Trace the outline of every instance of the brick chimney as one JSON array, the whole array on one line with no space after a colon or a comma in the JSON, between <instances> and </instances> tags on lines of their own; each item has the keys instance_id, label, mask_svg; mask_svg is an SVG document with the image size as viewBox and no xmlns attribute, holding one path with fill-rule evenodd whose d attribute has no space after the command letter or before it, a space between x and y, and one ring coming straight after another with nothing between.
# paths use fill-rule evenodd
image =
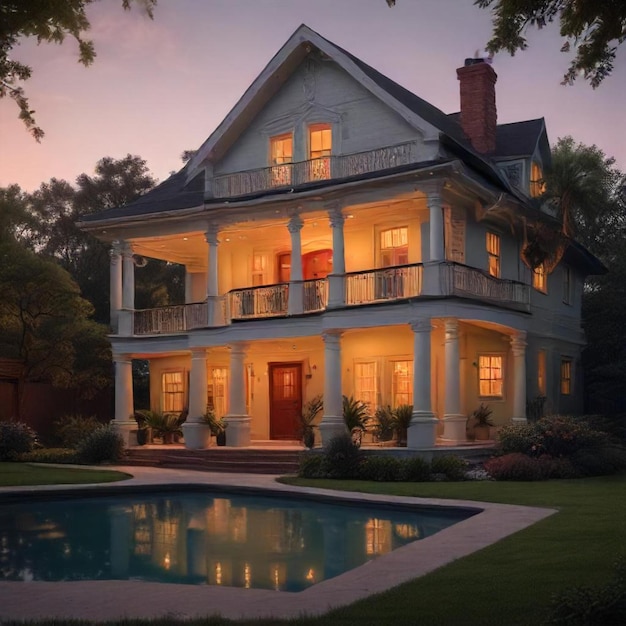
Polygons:
<instances>
[{"instance_id":1,"label":"brick chimney","mask_svg":"<svg viewBox=\"0 0 626 626\"><path fill-rule=\"evenodd\" d=\"M498 77L490 64L481 58L465 59L465 65L457 70L457 76L460 82L460 121L462 129L468 137L477 152L487 154L496 150L496 136L497 114L495 96L495 84Z\"/></svg>"}]
</instances>

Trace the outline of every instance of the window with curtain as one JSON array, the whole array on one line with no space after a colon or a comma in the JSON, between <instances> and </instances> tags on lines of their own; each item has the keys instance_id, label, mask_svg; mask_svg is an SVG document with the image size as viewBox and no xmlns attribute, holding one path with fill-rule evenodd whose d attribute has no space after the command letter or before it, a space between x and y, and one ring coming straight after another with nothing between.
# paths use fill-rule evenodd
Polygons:
<instances>
[{"instance_id":1,"label":"window with curtain","mask_svg":"<svg viewBox=\"0 0 626 626\"><path fill-rule=\"evenodd\" d=\"M398 360L392 361L391 366L392 373L391 388L392 393L391 404L393 408L403 405L409 405L413 404L413 360Z\"/></svg>"},{"instance_id":2,"label":"window with curtain","mask_svg":"<svg viewBox=\"0 0 626 626\"><path fill-rule=\"evenodd\" d=\"M164 372L162 375L162 412L181 412L184 408L184 374L182 370L178 371Z\"/></svg>"},{"instance_id":3,"label":"window with curtain","mask_svg":"<svg viewBox=\"0 0 626 626\"><path fill-rule=\"evenodd\" d=\"M488 270L490 275L499 278L501 274L500 259L500 236L492 232L487 232L486 237L486 248L488 256Z\"/></svg>"},{"instance_id":4,"label":"window with curtain","mask_svg":"<svg viewBox=\"0 0 626 626\"><path fill-rule=\"evenodd\" d=\"M289 133L270 138L270 155L271 175L271 182L272 186L279 186L291 184L291 165L293 161L293 135Z\"/></svg>"},{"instance_id":5,"label":"window with curtain","mask_svg":"<svg viewBox=\"0 0 626 626\"><path fill-rule=\"evenodd\" d=\"M478 360L479 386L479 395L482 397L503 397L503 359L501 355L479 355Z\"/></svg>"},{"instance_id":6,"label":"window with curtain","mask_svg":"<svg viewBox=\"0 0 626 626\"><path fill-rule=\"evenodd\" d=\"M547 274L545 270L545 266L542 264L533 270L533 287L537 290L543 293L547 293Z\"/></svg>"},{"instance_id":7,"label":"window with curtain","mask_svg":"<svg viewBox=\"0 0 626 626\"><path fill-rule=\"evenodd\" d=\"M377 382L376 361L371 362L356 362L354 368L354 379L355 397L368 405L372 416L377 407Z\"/></svg>"},{"instance_id":8,"label":"window with curtain","mask_svg":"<svg viewBox=\"0 0 626 626\"><path fill-rule=\"evenodd\" d=\"M330 167L330 158L332 150L332 128L330 124L314 124L309 127L309 158L311 161L310 180L321 180L331 178Z\"/></svg>"},{"instance_id":9,"label":"window with curtain","mask_svg":"<svg viewBox=\"0 0 626 626\"><path fill-rule=\"evenodd\" d=\"M560 387L562 395L570 395L572 392L572 360L568 358L561 358L560 375Z\"/></svg>"}]
</instances>

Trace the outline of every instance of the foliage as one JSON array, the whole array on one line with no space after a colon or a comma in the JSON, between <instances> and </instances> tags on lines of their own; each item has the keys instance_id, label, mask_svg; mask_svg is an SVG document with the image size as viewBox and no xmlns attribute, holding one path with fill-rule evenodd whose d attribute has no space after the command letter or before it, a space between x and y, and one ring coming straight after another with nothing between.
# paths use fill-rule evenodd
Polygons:
<instances>
[{"instance_id":1,"label":"foliage","mask_svg":"<svg viewBox=\"0 0 626 626\"><path fill-rule=\"evenodd\" d=\"M491 477L498 481L510 480L515 481L532 481L545 480L550 477L551 466L550 459L546 458L539 458L531 457L521 453L513 453L491 458L484 463L485 469Z\"/></svg>"},{"instance_id":2,"label":"foliage","mask_svg":"<svg viewBox=\"0 0 626 626\"><path fill-rule=\"evenodd\" d=\"M54 437L62 448L70 448L75 449L85 437L99 428L102 424L93 416L71 415L72 414L61 417L54 422Z\"/></svg>"},{"instance_id":3,"label":"foliage","mask_svg":"<svg viewBox=\"0 0 626 626\"><path fill-rule=\"evenodd\" d=\"M70 464L77 463L79 459L75 450L67 448L40 448L21 454L18 459L23 462L63 464Z\"/></svg>"},{"instance_id":4,"label":"foliage","mask_svg":"<svg viewBox=\"0 0 626 626\"><path fill-rule=\"evenodd\" d=\"M305 404L300 415L300 435L307 448L312 448L314 445L315 439L313 422L319 413L323 408L323 395L316 395Z\"/></svg>"},{"instance_id":5,"label":"foliage","mask_svg":"<svg viewBox=\"0 0 626 626\"><path fill-rule=\"evenodd\" d=\"M471 417L473 420L475 426L485 426L492 427L495 425L491 418L492 411L487 404L481 403L479 407L472 412Z\"/></svg>"},{"instance_id":6,"label":"foliage","mask_svg":"<svg viewBox=\"0 0 626 626\"><path fill-rule=\"evenodd\" d=\"M533 422L544 417L544 407L548 397L539 395L531 400L527 400L526 407L526 416L528 421Z\"/></svg>"},{"instance_id":7,"label":"foliage","mask_svg":"<svg viewBox=\"0 0 626 626\"><path fill-rule=\"evenodd\" d=\"M38 43L54 43L61 44L67 36L73 37L78 44L79 62L88 67L95 59L96 52L92 41L83 39L83 35L91 26L86 14L86 8L94 0L47 0L43 2L26 2L22 0L4 0L0 5L0 99L7 96L15 101L20 111L19 116L35 139L39 142L45 133L37 126L33 112L30 108L22 83L31 77L32 68L11 58L10 53L24 37L35 37ZM157 0L138 0L151 18ZM122 0L123 9L129 9L133 0Z\"/></svg>"},{"instance_id":8,"label":"foliage","mask_svg":"<svg viewBox=\"0 0 626 626\"><path fill-rule=\"evenodd\" d=\"M376 409L373 422L370 428L377 441L389 441L392 439L397 428L397 423L392 407L388 405L384 407L379 407Z\"/></svg>"},{"instance_id":9,"label":"foliage","mask_svg":"<svg viewBox=\"0 0 626 626\"><path fill-rule=\"evenodd\" d=\"M440 474L445 476L447 480L454 481L459 481L464 479L468 464L464 459L454 455L446 455L442 456L435 456L431 462L431 470L432 474Z\"/></svg>"},{"instance_id":10,"label":"foliage","mask_svg":"<svg viewBox=\"0 0 626 626\"><path fill-rule=\"evenodd\" d=\"M423 482L431 480L431 466L429 462L422 458L417 456L402 459L402 465L400 471L400 480L411 482Z\"/></svg>"},{"instance_id":11,"label":"foliage","mask_svg":"<svg viewBox=\"0 0 626 626\"><path fill-rule=\"evenodd\" d=\"M626 469L626 448L613 444L604 444L593 448L585 449L581 449L572 455L571 462L579 475L586 476L591 476L612 475L622 470Z\"/></svg>"},{"instance_id":12,"label":"foliage","mask_svg":"<svg viewBox=\"0 0 626 626\"><path fill-rule=\"evenodd\" d=\"M396 429L398 433L399 445L407 446L407 441L408 429L411 422L413 409L413 405L404 404L395 408L393 412L396 425Z\"/></svg>"},{"instance_id":13,"label":"foliage","mask_svg":"<svg viewBox=\"0 0 626 626\"><path fill-rule=\"evenodd\" d=\"M526 49L528 44L523 34L529 25L540 29L552 22L558 21L561 36L565 39L560 51L570 53L574 47L574 56L561 84L572 84L581 73L594 89L612 72L617 47L626 40L626 4L621 2L589 0L506 0L475 0L475 4L482 8L490 9L493 17L493 35L486 48L493 53L506 49L513 56L516 51Z\"/></svg>"},{"instance_id":14,"label":"foliage","mask_svg":"<svg viewBox=\"0 0 626 626\"><path fill-rule=\"evenodd\" d=\"M77 449L77 455L81 462L90 464L109 461L114 462L120 461L124 454L124 444L122 436L117 432L113 426L110 424L101 427L87 435L81 442Z\"/></svg>"},{"instance_id":15,"label":"foliage","mask_svg":"<svg viewBox=\"0 0 626 626\"><path fill-rule=\"evenodd\" d=\"M390 456L383 456L373 455L365 457L359 467L359 471L358 475L359 479L364 480L379 481L388 482L401 480L403 474L402 469L403 463L400 459Z\"/></svg>"},{"instance_id":16,"label":"foliage","mask_svg":"<svg viewBox=\"0 0 626 626\"><path fill-rule=\"evenodd\" d=\"M181 427L185 420L186 416L185 412L181 413L176 413L170 412L162 413L157 411L145 410L141 409L135 413L139 416L138 423L141 427L151 428L154 434L161 436L168 434L182 434ZM214 419L215 425L218 421Z\"/></svg>"},{"instance_id":17,"label":"foliage","mask_svg":"<svg viewBox=\"0 0 626 626\"><path fill-rule=\"evenodd\" d=\"M351 432L355 429L362 431L366 430L367 424L369 417L369 407L363 402L354 398L353 396L348 397L344 395L343 398L343 418L348 431Z\"/></svg>"},{"instance_id":18,"label":"foliage","mask_svg":"<svg viewBox=\"0 0 626 626\"><path fill-rule=\"evenodd\" d=\"M612 578L603 584L594 586L576 586L560 592L553 597L551 610L547 623L560 626L618 625L626 623L626 560L622 557L615 563L615 570Z\"/></svg>"},{"instance_id":19,"label":"foliage","mask_svg":"<svg viewBox=\"0 0 626 626\"><path fill-rule=\"evenodd\" d=\"M323 471L324 459L323 455L319 454L304 454L300 456L298 476L305 478L320 478L324 477Z\"/></svg>"},{"instance_id":20,"label":"foliage","mask_svg":"<svg viewBox=\"0 0 626 626\"><path fill-rule=\"evenodd\" d=\"M359 467L363 457L359 447L355 445L349 433L343 433L332 438L325 446L322 467L322 472L325 477L340 479L355 478L359 476Z\"/></svg>"},{"instance_id":21,"label":"foliage","mask_svg":"<svg viewBox=\"0 0 626 626\"><path fill-rule=\"evenodd\" d=\"M221 418L217 418L213 409L207 408L206 412L202 417L205 424L209 426L212 435L216 437L226 431L227 423ZM140 414L145 413L145 411L139 411ZM144 423L145 426L145 420Z\"/></svg>"},{"instance_id":22,"label":"foliage","mask_svg":"<svg viewBox=\"0 0 626 626\"><path fill-rule=\"evenodd\" d=\"M0 461L14 460L18 456L23 453L30 452L35 446L37 442L37 438L36 434L27 424L17 421L10 421L6 422L2 421L0 424Z\"/></svg>"}]
</instances>

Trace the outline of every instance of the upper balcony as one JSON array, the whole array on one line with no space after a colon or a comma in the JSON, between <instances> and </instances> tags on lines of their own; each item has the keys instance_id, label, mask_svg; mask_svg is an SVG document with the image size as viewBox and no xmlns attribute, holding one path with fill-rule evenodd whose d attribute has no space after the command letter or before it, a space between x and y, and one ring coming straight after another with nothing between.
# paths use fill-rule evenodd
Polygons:
<instances>
[{"instance_id":1,"label":"upper balcony","mask_svg":"<svg viewBox=\"0 0 626 626\"><path fill-rule=\"evenodd\" d=\"M413 143L409 142L363 152L344 155L335 155L299 162L289 163L217 176L213 179L213 196L217 198L237 197L275 189L294 187L306 183L315 181L346 178L417 162L417 152Z\"/></svg>"}]
</instances>

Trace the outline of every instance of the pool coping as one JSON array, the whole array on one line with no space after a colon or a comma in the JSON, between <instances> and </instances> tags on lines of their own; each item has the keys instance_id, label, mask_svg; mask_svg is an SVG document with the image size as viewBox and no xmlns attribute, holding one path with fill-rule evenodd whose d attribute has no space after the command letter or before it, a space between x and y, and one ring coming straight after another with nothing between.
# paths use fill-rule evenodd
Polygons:
<instances>
[{"instance_id":1,"label":"pool coping","mask_svg":"<svg viewBox=\"0 0 626 626\"><path fill-rule=\"evenodd\" d=\"M81 485L58 485L0 488L0 503L31 495L114 493L141 488L154 488L180 485L226 489L262 490L335 500L416 506L479 510L477 514L422 540L411 543L349 571L299 592L286 592L269 590L120 580L61 582L0 582L0 620L16 619L71 618L103 621L124 618L151 618L169 616L183 619L220 615L227 618L286 618L321 614L391 588L424 575L455 560L477 551L556 513L555 509L459 500L390 496L295 486L278 483L274 475L233 474L141 467L110 467L134 476L122 482Z\"/></svg>"}]
</instances>

